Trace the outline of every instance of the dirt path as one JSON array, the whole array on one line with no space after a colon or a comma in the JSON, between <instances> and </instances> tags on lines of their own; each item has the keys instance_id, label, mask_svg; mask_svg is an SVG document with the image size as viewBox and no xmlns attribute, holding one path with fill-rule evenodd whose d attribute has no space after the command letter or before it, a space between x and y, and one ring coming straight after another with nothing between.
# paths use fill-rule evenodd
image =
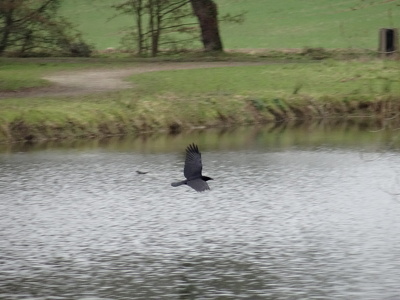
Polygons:
<instances>
[{"instance_id":1,"label":"dirt path","mask_svg":"<svg viewBox=\"0 0 400 300\"><path fill-rule=\"evenodd\" d=\"M76 96L132 88L135 86L129 82L125 81L128 76L141 73L166 70L176 70L200 68L227 67L250 65L258 65L261 63L237 62L186 62L182 63L153 63L143 64L131 67L116 69L102 69L79 71L58 72L44 77L43 78L53 83L51 87L27 89L22 91L8 92L0 92L0 98L13 98L53 96Z\"/></svg>"}]
</instances>

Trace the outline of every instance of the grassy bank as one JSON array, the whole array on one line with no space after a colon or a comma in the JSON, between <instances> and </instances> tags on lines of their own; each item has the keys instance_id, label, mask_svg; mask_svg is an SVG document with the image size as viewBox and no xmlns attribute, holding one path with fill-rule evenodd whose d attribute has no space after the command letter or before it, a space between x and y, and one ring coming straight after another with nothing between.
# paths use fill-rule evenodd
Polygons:
<instances>
[{"instance_id":1,"label":"grassy bank","mask_svg":"<svg viewBox=\"0 0 400 300\"><path fill-rule=\"evenodd\" d=\"M71 97L0 99L0 142L11 142L16 141L98 137L155 131L177 132L181 130L199 127L227 126L284 121L337 120L350 119L360 122L376 122L378 126L388 126L396 124L400 110L400 62L379 60L365 61L350 61L344 62L327 60L323 62L313 63L270 64L257 66L232 67L154 72L132 76L130 80L135 84L135 88L111 93Z\"/></svg>"},{"instance_id":2,"label":"grassy bank","mask_svg":"<svg viewBox=\"0 0 400 300\"><path fill-rule=\"evenodd\" d=\"M185 130L202 127L228 127L249 124L281 122L308 122L320 120L339 123L344 120L352 120L361 124L375 123L378 128L389 125L398 126L397 114L400 110L400 97L384 96L371 100L356 99L349 101L343 101L333 98L325 97L318 99L307 96L295 96L284 99L257 99L240 96L218 95L211 95L200 98L180 99L170 95L159 96L154 98L132 98L124 93L113 93L105 97L97 98L92 96L77 100L69 99L48 100L42 99L19 100L17 105L14 100L1 100L0 135L0 142L51 140L77 138L99 138L108 136L143 133L157 131L163 131L173 133Z\"/></svg>"}]
</instances>

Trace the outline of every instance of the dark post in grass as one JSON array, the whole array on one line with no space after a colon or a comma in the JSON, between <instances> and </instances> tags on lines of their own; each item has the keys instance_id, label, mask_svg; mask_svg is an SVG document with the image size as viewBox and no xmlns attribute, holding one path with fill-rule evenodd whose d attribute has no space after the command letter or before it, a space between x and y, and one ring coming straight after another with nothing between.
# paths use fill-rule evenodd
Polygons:
<instances>
[{"instance_id":1,"label":"dark post in grass","mask_svg":"<svg viewBox=\"0 0 400 300\"><path fill-rule=\"evenodd\" d=\"M379 48L378 50L381 57L391 56L395 56L399 55L399 32L398 28L381 28L379 31Z\"/></svg>"}]
</instances>

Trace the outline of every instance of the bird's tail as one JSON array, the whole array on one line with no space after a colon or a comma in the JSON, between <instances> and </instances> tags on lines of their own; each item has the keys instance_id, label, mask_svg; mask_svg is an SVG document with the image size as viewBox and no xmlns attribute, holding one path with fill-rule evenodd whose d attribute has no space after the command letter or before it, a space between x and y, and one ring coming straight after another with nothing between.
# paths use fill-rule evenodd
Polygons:
<instances>
[{"instance_id":1,"label":"bird's tail","mask_svg":"<svg viewBox=\"0 0 400 300\"><path fill-rule=\"evenodd\" d=\"M186 180L182 181L176 182L171 183L171 186L176 187L182 185L186 183Z\"/></svg>"}]
</instances>

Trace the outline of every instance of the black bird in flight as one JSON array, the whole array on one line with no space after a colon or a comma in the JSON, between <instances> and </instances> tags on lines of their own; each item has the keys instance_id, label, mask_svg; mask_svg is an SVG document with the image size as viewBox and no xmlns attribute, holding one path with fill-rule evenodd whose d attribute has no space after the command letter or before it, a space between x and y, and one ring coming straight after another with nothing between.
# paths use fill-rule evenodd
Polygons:
<instances>
[{"instance_id":1,"label":"black bird in flight","mask_svg":"<svg viewBox=\"0 0 400 300\"><path fill-rule=\"evenodd\" d=\"M170 183L174 187L186 184L187 185L199 192L205 191L210 189L206 181L214 179L202 175L202 165L201 154L199 151L198 146L193 143L186 148L186 156L184 168L184 175L186 178L186 180Z\"/></svg>"}]
</instances>

